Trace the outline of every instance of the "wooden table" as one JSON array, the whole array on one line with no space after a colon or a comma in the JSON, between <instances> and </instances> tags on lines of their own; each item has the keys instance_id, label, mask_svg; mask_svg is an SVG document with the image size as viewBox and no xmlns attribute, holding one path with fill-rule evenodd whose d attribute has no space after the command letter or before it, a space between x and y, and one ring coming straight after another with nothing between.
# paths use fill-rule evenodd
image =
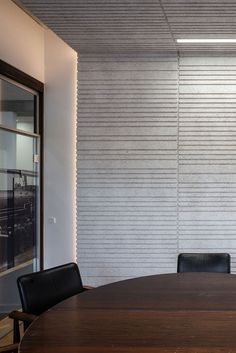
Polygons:
<instances>
[{"instance_id":1,"label":"wooden table","mask_svg":"<svg viewBox=\"0 0 236 353\"><path fill-rule=\"evenodd\" d=\"M174 274L150 276L119 282L88 291L64 301L39 317L26 332L21 343L19 351L25 353L137 353L236 353L236 275L207 273L184 273L182 274Z\"/></svg>"}]
</instances>

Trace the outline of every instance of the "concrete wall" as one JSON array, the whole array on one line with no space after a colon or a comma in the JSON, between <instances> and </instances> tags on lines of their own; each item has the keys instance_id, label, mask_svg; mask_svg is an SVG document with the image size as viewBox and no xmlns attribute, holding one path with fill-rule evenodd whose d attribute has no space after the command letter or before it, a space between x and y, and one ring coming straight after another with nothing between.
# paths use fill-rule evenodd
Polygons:
<instances>
[{"instance_id":1,"label":"concrete wall","mask_svg":"<svg viewBox=\"0 0 236 353\"><path fill-rule=\"evenodd\" d=\"M184 57L180 59L179 73L180 77L179 84L179 184L178 188L179 210L179 252L193 251L200 252L229 252L232 257L232 271L236 273L236 157L236 114L236 76L235 57Z\"/></svg>"},{"instance_id":2,"label":"concrete wall","mask_svg":"<svg viewBox=\"0 0 236 353\"><path fill-rule=\"evenodd\" d=\"M78 262L85 282L97 285L132 277L167 272L174 272L176 268L176 255L178 246L177 199L178 159L177 146L178 126L177 122L178 114L178 59L173 57L143 56L123 56L80 57L78 77L78 148L77 155L78 167L77 174L78 198L77 227L78 231L77 242Z\"/></svg>"},{"instance_id":3,"label":"concrete wall","mask_svg":"<svg viewBox=\"0 0 236 353\"><path fill-rule=\"evenodd\" d=\"M235 58L197 57L167 58L131 56L97 57L80 57L79 69L78 112L78 190L77 195L78 215L77 219L78 235L77 248L78 260L84 280L88 283L97 285L132 277L157 273L176 272L177 255L181 252L229 252L232 257L232 271L236 273L236 207L236 170L235 155L236 121L235 117L236 97L236 81Z\"/></svg>"}]
</instances>

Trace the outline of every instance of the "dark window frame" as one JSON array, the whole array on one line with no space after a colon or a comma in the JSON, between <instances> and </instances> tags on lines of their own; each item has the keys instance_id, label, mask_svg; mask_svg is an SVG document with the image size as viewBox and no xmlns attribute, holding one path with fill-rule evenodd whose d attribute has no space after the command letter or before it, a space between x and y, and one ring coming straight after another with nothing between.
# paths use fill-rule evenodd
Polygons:
<instances>
[{"instance_id":1,"label":"dark window frame","mask_svg":"<svg viewBox=\"0 0 236 353\"><path fill-rule=\"evenodd\" d=\"M40 229L39 238L40 242L39 251L39 255L40 269L44 268L43 258L44 248L44 238L43 234L44 216L44 209L43 186L44 164L43 166L44 144L44 137L43 133L44 121L43 117L44 97L44 84L38 80L20 70L5 62L0 59L0 75L6 76L5 77L25 86L37 92L38 96L38 129L37 133L40 137L40 191L39 195L40 201L40 208L39 213L40 221L39 219Z\"/></svg>"}]
</instances>

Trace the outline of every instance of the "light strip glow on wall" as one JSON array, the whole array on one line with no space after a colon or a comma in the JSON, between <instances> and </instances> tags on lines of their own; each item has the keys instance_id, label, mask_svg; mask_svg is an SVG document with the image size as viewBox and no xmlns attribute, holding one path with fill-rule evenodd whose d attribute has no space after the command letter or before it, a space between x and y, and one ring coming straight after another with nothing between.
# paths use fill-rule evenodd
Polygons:
<instances>
[{"instance_id":1,"label":"light strip glow on wall","mask_svg":"<svg viewBox=\"0 0 236 353\"><path fill-rule=\"evenodd\" d=\"M176 39L177 43L236 43L236 39Z\"/></svg>"}]
</instances>

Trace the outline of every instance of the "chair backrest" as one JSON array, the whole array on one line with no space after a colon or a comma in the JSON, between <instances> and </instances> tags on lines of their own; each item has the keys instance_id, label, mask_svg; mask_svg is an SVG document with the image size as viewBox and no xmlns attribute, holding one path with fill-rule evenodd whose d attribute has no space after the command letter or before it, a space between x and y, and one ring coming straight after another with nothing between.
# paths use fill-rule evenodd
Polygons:
<instances>
[{"instance_id":1,"label":"chair backrest","mask_svg":"<svg viewBox=\"0 0 236 353\"><path fill-rule=\"evenodd\" d=\"M230 255L227 253L181 253L178 257L177 272L211 272L230 273Z\"/></svg>"},{"instance_id":2,"label":"chair backrest","mask_svg":"<svg viewBox=\"0 0 236 353\"><path fill-rule=\"evenodd\" d=\"M21 276L17 281L23 311L29 313L36 315L39 315L54 305L67 298L83 291L83 288L80 273L77 264L73 263L69 263L64 265L41 271Z\"/></svg>"}]
</instances>

